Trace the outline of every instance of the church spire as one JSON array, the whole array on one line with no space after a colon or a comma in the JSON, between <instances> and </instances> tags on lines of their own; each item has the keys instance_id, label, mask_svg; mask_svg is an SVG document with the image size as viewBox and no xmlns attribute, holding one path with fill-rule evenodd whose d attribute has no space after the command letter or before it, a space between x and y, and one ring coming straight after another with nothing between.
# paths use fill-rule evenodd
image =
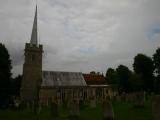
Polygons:
<instances>
[{"instance_id":1,"label":"church spire","mask_svg":"<svg viewBox=\"0 0 160 120\"><path fill-rule=\"evenodd\" d=\"M37 24L37 6L36 4L36 9L35 14L34 21L33 25L31 38L30 43L34 45L37 45L38 43L38 37Z\"/></svg>"}]
</instances>

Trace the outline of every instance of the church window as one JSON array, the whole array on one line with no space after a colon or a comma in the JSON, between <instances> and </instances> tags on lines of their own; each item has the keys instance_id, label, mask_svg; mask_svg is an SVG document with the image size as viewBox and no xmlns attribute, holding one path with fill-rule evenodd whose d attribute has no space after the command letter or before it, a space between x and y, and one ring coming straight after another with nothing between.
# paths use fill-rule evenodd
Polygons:
<instances>
[{"instance_id":1,"label":"church window","mask_svg":"<svg viewBox=\"0 0 160 120\"><path fill-rule=\"evenodd\" d=\"M34 61L35 59L35 55L32 55L31 57L31 61Z\"/></svg>"}]
</instances>

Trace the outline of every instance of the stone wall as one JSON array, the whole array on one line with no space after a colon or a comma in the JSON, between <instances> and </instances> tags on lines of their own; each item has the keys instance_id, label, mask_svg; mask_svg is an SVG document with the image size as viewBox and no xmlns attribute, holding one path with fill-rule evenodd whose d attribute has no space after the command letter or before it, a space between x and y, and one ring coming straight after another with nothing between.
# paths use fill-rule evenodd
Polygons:
<instances>
[{"instance_id":1,"label":"stone wall","mask_svg":"<svg viewBox=\"0 0 160 120\"><path fill-rule=\"evenodd\" d=\"M71 87L42 87L39 92L40 93L39 96L40 104L47 105L48 105L48 102L51 98L52 102L57 101L59 105L60 104L61 104L65 101L74 101L72 100L81 101L79 100L87 101L91 101L95 100L100 101L107 99L109 96L110 98L114 95L110 92L112 88L110 87L96 87L84 86L86 87L78 86L73 86Z\"/></svg>"},{"instance_id":2,"label":"stone wall","mask_svg":"<svg viewBox=\"0 0 160 120\"><path fill-rule=\"evenodd\" d=\"M39 88L42 78L42 57L43 49L42 45L37 46L29 44L30 43L26 43L25 50L25 61L23 67L23 75L21 89L21 100L24 101L28 101L32 102L33 100L37 99L38 95Z\"/></svg>"}]
</instances>

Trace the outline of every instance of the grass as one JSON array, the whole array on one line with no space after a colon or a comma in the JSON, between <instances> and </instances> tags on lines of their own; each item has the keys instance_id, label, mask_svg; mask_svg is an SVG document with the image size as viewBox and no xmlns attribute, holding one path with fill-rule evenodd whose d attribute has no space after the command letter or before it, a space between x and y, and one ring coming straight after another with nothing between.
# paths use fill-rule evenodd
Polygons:
<instances>
[{"instance_id":1,"label":"grass","mask_svg":"<svg viewBox=\"0 0 160 120\"><path fill-rule=\"evenodd\" d=\"M62 107L59 108L59 117L56 119L52 117L49 106L48 108L43 108L43 109L38 116L34 114L29 110L19 110L21 111L15 110L9 110L11 109L4 110L0 110L0 120L54 120L75 120L102 120L102 109L101 105L97 105L97 107L96 108L92 108L88 106L84 107L81 108L80 113L80 117L76 118L73 117L73 118L68 117L68 109L65 109ZM135 108L131 103L119 102L113 102L113 106L115 115L115 120L152 120L151 109L151 102L149 101L147 101L144 108Z\"/></svg>"},{"instance_id":2,"label":"grass","mask_svg":"<svg viewBox=\"0 0 160 120\"><path fill-rule=\"evenodd\" d=\"M115 120L152 120L151 104L151 102L149 101L147 102L146 102L144 107L140 108L137 108L135 107L131 104L123 102L124 103L120 102L113 103L115 115Z\"/></svg>"}]
</instances>

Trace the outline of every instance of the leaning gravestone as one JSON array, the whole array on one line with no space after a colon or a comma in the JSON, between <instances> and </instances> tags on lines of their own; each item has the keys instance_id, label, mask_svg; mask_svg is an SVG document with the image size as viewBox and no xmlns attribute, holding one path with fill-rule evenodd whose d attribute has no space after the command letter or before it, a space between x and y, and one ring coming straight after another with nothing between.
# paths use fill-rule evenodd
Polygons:
<instances>
[{"instance_id":1,"label":"leaning gravestone","mask_svg":"<svg viewBox=\"0 0 160 120\"><path fill-rule=\"evenodd\" d=\"M153 97L152 104L152 112L154 120L160 120L160 95L157 95Z\"/></svg>"},{"instance_id":2,"label":"leaning gravestone","mask_svg":"<svg viewBox=\"0 0 160 120\"><path fill-rule=\"evenodd\" d=\"M109 100L105 100L103 103L103 120L114 120L114 114L112 105L110 101Z\"/></svg>"}]
</instances>

